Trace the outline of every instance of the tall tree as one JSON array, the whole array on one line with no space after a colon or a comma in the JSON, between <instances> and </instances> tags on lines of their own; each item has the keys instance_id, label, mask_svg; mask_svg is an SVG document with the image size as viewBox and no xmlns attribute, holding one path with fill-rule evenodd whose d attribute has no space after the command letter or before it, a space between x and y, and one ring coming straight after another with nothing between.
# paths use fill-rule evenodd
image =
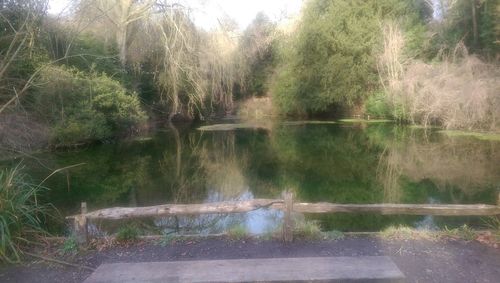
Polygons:
<instances>
[{"instance_id":1,"label":"tall tree","mask_svg":"<svg viewBox=\"0 0 500 283\"><path fill-rule=\"evenodd\" d=\"M127 49L131 42L131 38L129 33L131 25L142 19L146 18L151 14L152 9L156 2L155 0L82 0L80 4L80 14L87 17L92 21L96 16L88 17L90 15L101 14L105 16L106 20L113 28L114 35L119 54L120 61L123 67L127 64ZM108 29L109 27L100 27Z\"/></svg>"}]
</instances>

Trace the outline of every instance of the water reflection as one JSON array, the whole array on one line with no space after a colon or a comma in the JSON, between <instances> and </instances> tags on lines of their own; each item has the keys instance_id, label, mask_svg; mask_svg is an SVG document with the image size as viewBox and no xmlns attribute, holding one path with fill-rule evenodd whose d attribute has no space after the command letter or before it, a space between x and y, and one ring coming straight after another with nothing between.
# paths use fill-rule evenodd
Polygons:
<instances>
[{"instance_id":1,"label":"water reflection","mask_svg":"<svg viewBox=\"0 0 500 283\"><path fill-rule=\"evenodd\" d=\"M28 169L35 179L42 179L51 172L44 167L57 168L79 163L87 164L54 177L47 184L51 189L49 199L66 215L77 211L80 201L87 201L90 209L115 206L142 206L169 203L196 203L257 198L278 198L284 189L292 189L299 200L309 202L326 201L340 203L430 203L494 203L496 192L500 187L500 143L476 140L469 138L450 138L435 132L388 124L383 125L276 123L266 129L241 129L220 132L198 131L191 127L169 127L150 138L92 147L76 151L42 154L38 158L44 162L45 167L36 162L27 161ZM163 218L151 220L151 225L165 232L196 233L220 233L235 225L244 225L251 233L262 233L279 226L281 214L275 211L260 210L246 214L224 215L205 215L198 217ZM392 224L407 224L419 227L432 227L477 222L475 218L416 217L336 214L306 217L319 220L325 229L350 230L377 230Z\"/></svg>"}]
</instances>

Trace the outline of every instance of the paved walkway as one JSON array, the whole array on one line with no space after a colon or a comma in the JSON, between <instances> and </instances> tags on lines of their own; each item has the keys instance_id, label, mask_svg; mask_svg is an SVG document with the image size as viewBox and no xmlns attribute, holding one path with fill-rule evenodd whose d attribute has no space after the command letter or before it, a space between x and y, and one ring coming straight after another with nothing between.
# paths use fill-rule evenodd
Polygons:
<instances>
[{"instance_id":1,"label":"paved walkway","mask_svg":"<svg viewBox=\"0 0 500 283\"><path fill-rule=\"evenodd\" d=\"M84 283L117 283L148 282L152 283L167 282L177 283L182 282L202 283L237 282L370 282L404 282L404 276L390 258L385 256L362 256L358 257L330 257L296 258L252 259L226 260L196 261L160 262L102 264Z\"/></svg>"}]
</instances>

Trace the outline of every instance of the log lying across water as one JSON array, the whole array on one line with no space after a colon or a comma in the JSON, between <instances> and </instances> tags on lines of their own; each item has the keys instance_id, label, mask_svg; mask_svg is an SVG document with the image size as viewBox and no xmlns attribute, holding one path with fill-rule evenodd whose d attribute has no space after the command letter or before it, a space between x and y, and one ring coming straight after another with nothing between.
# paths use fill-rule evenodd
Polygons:
<instances>
[{"instance_id":1,"label":"log lying across water","mask_svg":"<svg viewBox=\"0 0 500 283\"><path fill-rule=\"evenodd\" d=\"M385 215L430 215L453 216L477 216L500 215L500 206L479 204L467 205L432 204L343 204L321 203L294 203L293 209L295 212L306 213L375 213Z\"/></svg>"},{"instance_id":2,"label":"log lying across water","mask_svg":"<svg viewBox=\"0 0 500 283\"><path fill-rule=\"evenodd\" d=\"M285 208L284 201L276 199L252 199L254 200L220 202L216 203L194 204L170 204L147 207L122 207L110 208L94 211L83 215L69 216L68 218L82 217L83 216L89 219L107 219L112 220L163 216L180 215L217 214L244 213L263 208L270 208L284 210ZM431 204L343 204L321 203L293 203L293 211L301 213L370 213L386 215L431 215L454 216L477 216L500 215L500 206L479 204L467 205Z\"/></svg>"},{"instance_id":3,"label":"log lying across water","mask_svg":"<svg viewBox=\"0 0 500 283\"><path fill-rule=\"evenodd\" d=\"M214 203L196 204L170 204L147 207L122 207L110 208L94 211L84 215L89 219L105 219L114 220L134 218L156 217L160 216L181 215L215 214L242 213L264 208L279 208L279 204L283 205L283 200L263 199L252 199L254 200L240 201L231 201ZM71 216L67 218L75 218L75 216Z\"/></svg>"}]
</instances>

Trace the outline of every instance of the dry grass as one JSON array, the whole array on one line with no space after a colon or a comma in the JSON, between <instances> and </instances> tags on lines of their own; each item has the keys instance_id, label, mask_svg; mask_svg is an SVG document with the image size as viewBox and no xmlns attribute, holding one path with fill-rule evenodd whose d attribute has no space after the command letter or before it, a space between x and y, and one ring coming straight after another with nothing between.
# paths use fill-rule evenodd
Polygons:
<instances>
[{"instance_id":1,"label":"dry grass","mask_svg":"<svg viewBox=\"0 0 500 283\"><path fill-rule=\"evenodd\" d=\"M274 116L274 111L272 103L271 98L267 97L257 98L259 97L253 97L244 101L239 105L238 114L241 119L248 120L255 120L268 119Z\"/></svg>"},{"instance_id":2,"label":"dry grass","mask_svg":"<svg viewBox=\"0 0 500 283\"><path fill-rule=\"evenodd\" d=\"M455 129L496 131L500 130L500 72L498 67L485 63L473 56L466 55L462 58L453 60L447 59L437 64L431 64L415 61L408 65L405 73L397 86L393 90L393 94L398 96L395 100L399 102L410 120L425 125L438 124L442 125L447 129Z\"/></svg>"},{"instance_id":3,"label":"dry grass","mask_svg":"<svg viewBox=\"0 0 500 283\"><path fill-rule=\"evenodd\" d=\"M382 26L384 37L384 48L378 59L378 69L381 82L389 96L389 101L392 105L394 116L399 119L426 126L433 125L441 125L447 129L476 130L495 132L500 131L500 66L493 64L489 64L472 55L469 55L463 44L458 44L451 55L438 58L437 62L428 63L403 56L405 40L400 28L396 23L390 22Z\"/></svg>"},{"instance_id":4,"label":"dry grass","mask_svg":"<svg viewBox=\"0 0 500 283\"><path fill-rule=\"evenodd\" d=\"M2 153L0 159L7 158L17 152L30 152L42 148L48 144L49 136L49 129L45 126L35 121L35 119L22 114L7 114L5 113L0 115L0 153Z\"/></svg>"},{"instance_id":5,"label":"dry grass","mask_svg":"<svg viewBox=\"0 0 500 283\"><path fill-rule=\"evenodd\" d=\"M379 236L384 239L408 240L423 239L432 240L437 238L436 233L426 230L418 230L410 227L402 226L390 226L379 233Z\"/></svg>"}]
</instances>

